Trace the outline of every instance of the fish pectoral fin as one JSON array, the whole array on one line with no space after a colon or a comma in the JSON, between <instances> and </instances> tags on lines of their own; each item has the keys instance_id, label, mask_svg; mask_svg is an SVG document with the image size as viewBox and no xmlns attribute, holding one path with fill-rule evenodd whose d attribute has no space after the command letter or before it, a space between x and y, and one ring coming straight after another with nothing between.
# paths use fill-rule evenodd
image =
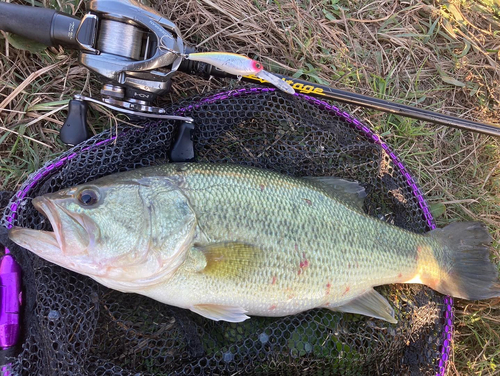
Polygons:
<instances>
[{"instance_id":1,"label":"fish pectoral fin","mask_svg":"<svg viewBox=\"0 0 500 376\"><path fill-rule=\"evenodd\" d=\"M193 256L199 255L196 258L204 257L204 268L198 268L198 272L209 273L219 277L237 276L243 270L247 270L258 265L260 259L259 255L264 251L261 248L247 244L235 242L222 242L218 243L213 243L202 246L195 246L191 251Z\"/></svg>"},{"instance_id":2,"label":"fish pectoral fin","mask_svg":"<svg viewBox=\"0 0 500 376\"><path fill-rule=\"evenodd\" d=\"M363 206L366 195L365 188L355 181L350 181L335 177L303 177L325 191L333 198L342 202L355 209L359 210L364 213Z\"/></svg>"},{"instance_id":3,"label":"fish pectoral fin","mask_svg":"<svg viewBox=\"0 0 500 376\"><path fill-rule=\"evenodd\" d=\"M245 321L250 318L246 314L247 311L241 307L233 306L210 304L198 304L191 307L190 306L190 310L206 318L216 321L239 322Z\"/></svg>"},{"instance_id":4,"label":"fish pectoral fin","mask_svg":"<svg viewBox=\"0 0 500 376\"><path fill-rule=\"evenodd\" d=\"M342 312L360 314L384 320L393 323L397 323L397 321L394 317L394 310L389 303L386 298L373 289L371 289L362 295L357 297L348 303L341 306L336 306L332 307L328 305L326 307L334 311L338 311Z\"/></svg>"}]
</instances>

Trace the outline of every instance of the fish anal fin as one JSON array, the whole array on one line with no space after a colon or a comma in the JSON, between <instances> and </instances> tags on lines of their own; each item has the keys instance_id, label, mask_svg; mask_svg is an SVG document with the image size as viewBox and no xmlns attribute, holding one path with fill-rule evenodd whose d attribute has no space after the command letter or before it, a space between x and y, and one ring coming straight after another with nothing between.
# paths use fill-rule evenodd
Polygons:
<instances>
[{"instance_id":1,"label":"fish anal fin","mask_svg":"<svg viewBox=\"0 0 500 376\"><path fill-rule=\"evenodd\" d=\"M394 311L386 298L373 289L371 289L363 294L355 298L347 303L340 306L331 306L327 305L326 307L334 311L338 311L342 312L360 314L384 320L393 323L397 323L397 321L394 317Z\"/></svg>"},{"instance_id":2,"label":"fish anal fin","mask_svg":"<svg viewBox=\"0 0 500 376\"><path fill-rule=\"evenodd\" d=\"M332 197L344 203L353 208L363 212L363 206L366 195L365 188L355 181L350 181L335 177L305 177L305 179L311 182L325 191Z\"/></svg>"},{"instance_id":3,"label":"fish anal fin","mask_svg":"<svg viewBox=\"0 0 500 376\"><path fill-rule=\"evenodd\" d=\"M246 314L247 311L241 307L224 305L208 304L197 304L190 307L190 310L206 318L216 321L239 322L245 321L250 318Z\"/></svg>"}]
</instances>

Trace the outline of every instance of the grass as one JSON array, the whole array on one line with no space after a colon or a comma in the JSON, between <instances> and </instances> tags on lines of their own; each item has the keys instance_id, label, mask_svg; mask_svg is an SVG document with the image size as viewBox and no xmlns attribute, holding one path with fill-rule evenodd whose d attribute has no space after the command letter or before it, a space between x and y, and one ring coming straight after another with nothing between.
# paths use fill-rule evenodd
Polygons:
<instances>
[{"instance_id":1,"label":"grass","mask_svg":"<svg viewBox=\"0 0 500 376\"><path fill-rule=\"evenodd\" d=\"M151 1L152 5L179 26L186 41L200 48L236 52L260 59L270 69L315 82L328 83L335 87L479 121L500 123L500 3L496 0L426 1L317 0L313 1L273 0L265 1L194 0L186 1L169 0L165 2ZM77 53L59 48L43 49L12 38L11 45L0 38L0 190L15 190L30 173L65 149L57 138L58 130L64 121L66 104L73 94L98 95L101 81L76 62ZM498 265L500 246L500 147L498 139L355 107L342 105L355 115L370 124L398 153L416 176L431 205L440 226L459 220L480 220L488 225L494 238L494 256ZM452 375L500 375L500 301L474 303L459 301L456 305L457 317L453 361L449 369ZM214 89L229 83L216 80L206 81L180 74L175 80L174 89L164 100L169 101ZM113 125L115 121L107 112L94 107L88 118L95 133ZM78 1L61 0L43 4L82 15L84 5ZM22 51L12 46L22 47L37 52Z\"/></svg>"}]
</instances>

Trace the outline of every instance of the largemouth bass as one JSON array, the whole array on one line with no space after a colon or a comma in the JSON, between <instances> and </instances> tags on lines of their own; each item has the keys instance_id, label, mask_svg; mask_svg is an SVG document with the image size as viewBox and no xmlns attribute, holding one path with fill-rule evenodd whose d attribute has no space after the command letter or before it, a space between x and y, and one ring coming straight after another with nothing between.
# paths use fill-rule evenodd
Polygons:
<instances>
[{"instance_id":1,"label":"largemouth bass","mask_svg":"<svg viewBox=\"0 0 500 376\"><path fill-rule=\"evenodd\" d=\"M395 322L393 309L385 298L374 290L374 286L397 283L422 283L444 294L471 300L484 299L500 295L497 269L489 260L490 235L482 224L473 222L455 223L421 236L365 215L352 198L363 192L358 184L337 179L299 179L260 169L233 165L182 163L140 169L108 176L86 184L35 198L32 204L51 221L53 232L14 227L9 234L11 240L49 261L92 278L106 286L124 292L138 293L168 304L188 309L210 319L240 322L251 316L286 316L319 307L365 315Z\"/></svg>"}]
</instances>

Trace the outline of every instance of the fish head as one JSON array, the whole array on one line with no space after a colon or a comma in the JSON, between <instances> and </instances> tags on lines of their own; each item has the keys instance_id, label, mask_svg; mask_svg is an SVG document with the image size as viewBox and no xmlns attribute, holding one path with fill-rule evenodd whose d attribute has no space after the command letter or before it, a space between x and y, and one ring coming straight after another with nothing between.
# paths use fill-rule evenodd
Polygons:
<instances>
[{"instance_id":1,"label":"fish head","mask_svg":"<svg viewBox=\"0 0 500 376\"><path fill-rule=\"evenodd\" d=\"M45 259L66 268L95 279L107 286L122 291L129 291L159 282L173 273L184 260L186 252L192 241L196 219L187 199L175 185L151 180L138 179L129 181L107 182L82 185L37 197L32 202L35 208L50 221L53 232L35 230L16 227L10 230L9 236L12 241Z\"/></svg>"}]
</instances>

